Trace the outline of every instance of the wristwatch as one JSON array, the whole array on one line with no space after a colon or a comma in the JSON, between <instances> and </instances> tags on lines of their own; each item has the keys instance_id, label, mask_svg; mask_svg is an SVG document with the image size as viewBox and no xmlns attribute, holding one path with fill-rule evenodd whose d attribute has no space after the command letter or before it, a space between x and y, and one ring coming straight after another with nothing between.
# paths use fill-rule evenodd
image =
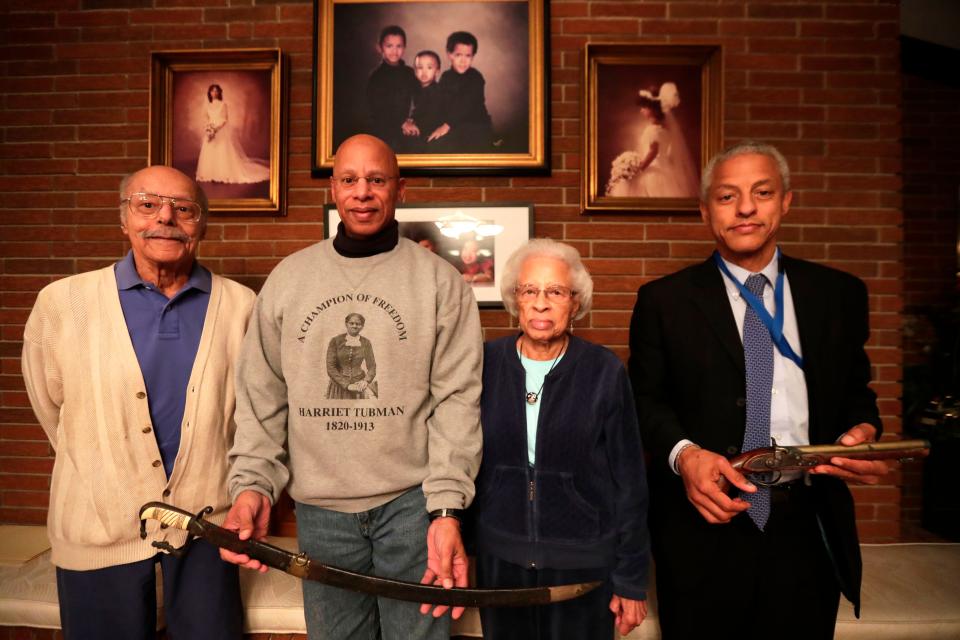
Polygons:
<instances>
[{"instance_id":1,"label":"wristwatch","mask_svg":"<svg viewBox=\"0 0 960 640\"><path fill-rule=\"evenodd\" d=\"M440 509L429 512L428 517L431 522L439 518L443 518L447 517L456 519L459 523L463 521L464 514L464 510L453 508L442 508Z\"/></svg>"}]
</instances>

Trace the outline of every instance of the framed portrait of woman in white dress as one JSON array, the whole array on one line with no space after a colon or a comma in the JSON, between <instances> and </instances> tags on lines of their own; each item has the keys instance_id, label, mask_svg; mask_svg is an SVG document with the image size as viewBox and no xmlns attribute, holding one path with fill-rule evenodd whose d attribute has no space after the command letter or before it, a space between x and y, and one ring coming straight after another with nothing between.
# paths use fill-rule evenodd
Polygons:
<instances>
[{"instance_id":1,"label":"framed portrait of woman in white dress","mask_svg":"<svg viewBox=\"0 0 960 640\"><path fill-rule=\"evenodd\" d=\"M216 50L153 52L152 57L149 154L151 163L172 166L195 178L207 195L212 213L284 215L285 139L281 99L284 93L283 55L279 49L232 49Z\"/></svg>"},{"instance_id":2,"label":"framed portrait of woman in white dress","mask_svg":"<svg viewBox=\"0 0 960 640\"><path fill-rule=\"evenodd\" d=\"M721 50L720 45L673 45L589 44L585 46L583 93L583 141L581 181L581 207L584 213L603 212L697 212L701 167L722 145L722 111Z\"/></svg>"}]
</instances>

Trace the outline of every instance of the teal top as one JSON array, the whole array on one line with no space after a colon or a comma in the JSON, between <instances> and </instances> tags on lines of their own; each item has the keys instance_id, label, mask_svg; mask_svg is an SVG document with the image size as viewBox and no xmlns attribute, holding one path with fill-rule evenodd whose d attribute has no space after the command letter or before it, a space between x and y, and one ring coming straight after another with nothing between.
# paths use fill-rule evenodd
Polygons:
<instances>
[{"instance_id":1,"label":"teal top","mask_svg":"<svg viewBox=\"0 0 960 640\"><path fill-rule=\"evenodd\" d=\"M547 375L563 358L562 353L557 360L535 360L525 357L518 348L518 354L525 373L525 388L524 398L528 392L540 392L538 400L535 404L525 403L528 460L531 465L535 464L536 446L536 437L540 406L543 401L544 395L541 390Z\"/></svg>"}]
</instances>

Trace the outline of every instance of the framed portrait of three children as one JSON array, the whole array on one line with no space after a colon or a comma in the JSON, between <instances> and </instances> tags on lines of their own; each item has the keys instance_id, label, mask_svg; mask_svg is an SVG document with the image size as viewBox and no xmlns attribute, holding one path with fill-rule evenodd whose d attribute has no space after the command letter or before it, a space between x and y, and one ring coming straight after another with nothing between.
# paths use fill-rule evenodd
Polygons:
<instances>
[{"instance_id":1,"label":"framed portrait of three children","mask_svg":"<svg viewBox=\"0 0 960 640\"><path fill-rule=\"evenodd\" d=\"M405 175L453 175L540 174L549 172L548 107L549 103L545 0L421 0L372 3L364 0L315 0L315 31L312 172L316 178L331 174L336 147L345 139L357 133L369 133L384 139L396 152Z\"/></svg>"}]
</instances>

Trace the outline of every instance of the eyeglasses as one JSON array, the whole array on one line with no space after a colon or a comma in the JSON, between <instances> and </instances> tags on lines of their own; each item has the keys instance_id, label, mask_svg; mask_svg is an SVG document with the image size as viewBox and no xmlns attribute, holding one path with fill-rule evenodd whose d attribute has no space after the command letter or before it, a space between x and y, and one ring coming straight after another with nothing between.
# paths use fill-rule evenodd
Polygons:
<instances>
[{"instance_id":1,"label":"eyeglasses","mask_svg":"<svg viewBox=\"0 0 960 640\"><path fill-rule=\"evenodd\" d=\"M341 175L333 177L341 187L348 190L357 187L362 179L367 182L368 187L375 189L380 189L385 188L390 180L397 179L395 177L376 175L367 176Z\"/></svg>"},{"instance_id":2,"label":"eyeglasses","mask_svg":"<svg viewBox=\"0 0 960 640\"><path fill-rule=\"evenodd\" d=\"M542 289L531 284L522 284L515 287L514 292L518 301L524 303L533 302L538 299L541 292L545 294L548 300L555 303L563 303L568 301L577 293L566 286L554 285Z\"/></svg>"},{"instance_id":3,"label":"eyeglasses","mask_svg":"<svg viewBox=\"0 0 960 640\"><path fill-rule=\"evenodd\" d=\"M139 192L130 195L128 198L124 198L121 203L127 203L130 210L143 218L152 219L158 215L165 202L169 204L174 215L180 222L198 222L202 216L202 208L198 203L187 199L169 197L150 193Z\"/></svg>"}]
</instances>

